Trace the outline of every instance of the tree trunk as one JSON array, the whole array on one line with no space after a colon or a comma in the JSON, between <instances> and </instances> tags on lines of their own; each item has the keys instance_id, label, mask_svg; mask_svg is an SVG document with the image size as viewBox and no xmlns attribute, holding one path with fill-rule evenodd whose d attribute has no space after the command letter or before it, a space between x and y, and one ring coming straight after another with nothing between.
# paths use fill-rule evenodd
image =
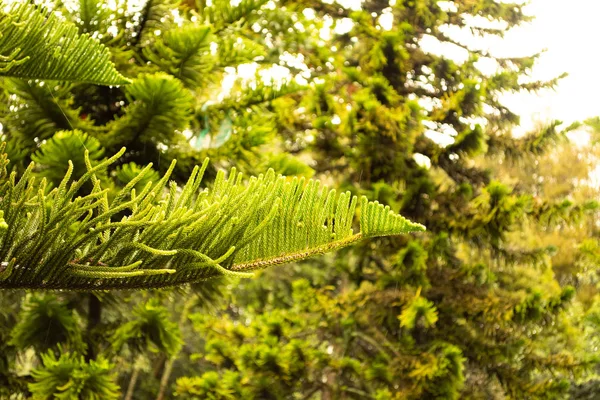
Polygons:
<instances>
[{"instance_id":1,"label":"tree trunk","mask_svg":"<svg viewBox=\"0 0 600 400\"><path fill-rule=\"evenodd\" d=\"M172 372L173 365L179 354L175 354L170 357L165 365L161 379L159 391L156 400L163 400L170 376ZM183 329L183 326L191 309L195 303L197 299L197 295L192 293L185 303L179 319L179 330Z\"/></svg>"},{"instance_id":2,"label":"tree trunk","mask_svg":"<svg viewBox=\"0 0 600 400\"><path fill-rule=\"evenodd\" d=\"M94 293L90 293L88 296L88 307L87 330L87 350L85 358L86 362L95 359L96 355L96 348L92 331L99 325L101 321L102 305L98 297Z\"/></svg>"},{"instance_id":3,"label":"tree trunk","mask_svg":"<svg viewBox=\"0 0 600 400\"><path fill-rule=\"evenodd\" d=\"M136 368L135 367L129 383L126 395L123 400L131 400L133 396L134 391L137 379L138 379L140 371L140 369Z\"/></svg>"},{"instance_id":4,"label":"tree trunk","mask_svg":"<svg viewBox=\"0 0 600 400\"><path fill-rule=\"evenodd\" d=\"M161 378L159 392L157 396L156 400L164 400L164 397L166 389L172 370L173 365L176 358L176 356L175 356L173 357L172 357L166 362L163 374Z\"/></svg>"}]
</instances>

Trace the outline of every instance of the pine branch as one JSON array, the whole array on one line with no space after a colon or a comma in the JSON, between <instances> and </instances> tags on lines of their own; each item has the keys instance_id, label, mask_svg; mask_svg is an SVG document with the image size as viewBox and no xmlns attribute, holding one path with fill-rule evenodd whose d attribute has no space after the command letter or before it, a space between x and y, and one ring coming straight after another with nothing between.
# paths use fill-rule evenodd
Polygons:
<instances>
[{"instance_id":1,"label":"pine branch","mask_svg":"<svg viewBox=\"0 0 600 400\"><path fill-rule=\"evenodd\" d=\"M210 42L214 39L209 26L199 26L190 24L182 27L167 30L153 45L142 49L145 57L166 72L178 78L189 88L195 88L208 76L215 64L214 57L210 53Z\"/></svg>"},{"instance_id":2,"label":"pine branch","mask_svg":"<svg viewBox=\"0 0 600 400\"><path fill-rule=\"evenodd\" d=\"M59 131L51 138L43 143L35 153L31 155L31 159L36 163L36 172L38 176L47 178L48 182L57 187L62 180L67 170L69 160L73 163L75 174L72 178L77 179L81 177L85 172L85 161L83 156L84 149L88 151L91 162L95 165L104 155L104 150L97 139L78 130L71 131Z\"/></svg>"},{"instance_id":3,"label":"pine branch","mask_svg":"<svg viewBox=\"0 0 600 400\"><path fill-rule=\"evenodd\" d=\"M267 0L242 0L237 5L233 5L229 0L216 0L213 5L199 10L203 16L213 24L218 32L228 26L237 22L250 23L256 18L256 12L269 1Z\"/></svg>"},{"instance_id":4,"label":"pine branch","mask_svg":"<svg viewBox=\"0 0 600 400\"><path fill-rule=\"evenodd\" d=\"M355 234L352 228L357 198L348 192L339 194L323 186L317 181L278 176L272 171L245 181L233 168L228 177L220 170L211 189L200 189L202 176L208 165L208 160L194 170L186 184L180 189L171 181L168 191L163 190L176 163L156 184L148 183L139 194L133 189L150 169L146 167L110 201L97 176L124 153L123 149L118 154L92 167L87 151L85 157L87 172L77 181L69 181L74 171L72 164L58 187L46 194L46 179L38 183L32 175L32 163L20 179L6 171L7 159L5 153L0 160L0 288L14 288L92 290L166 287L224 276L250 276L249 271L298 260L347 246L363 238L401 234L424 230L423 226L411 222L380 204L361 199L360 232ZM75 197L89 180L93 185L91 192L83 197ZM113 218L124 213L128 214L117 222Z\"/></svg>"},{"instance_id":5,"label":"pine branch","mask_svg":"<svg viewBox=\"0 0 600 400\"><path fill-rule=\"evenodd\" d=\"M107 3L99 0L76 0L76 2L65 4L61 1L60 11L67 14L69 20L75 22L81 34L88 33L94 36L95 32L104 34L113 21L115 14L113 10L109 7Z\"/></svg>"},{"instance_id":6,"label":"pine branch","mask_svg":"<svg viewBox=\"0 0 600 400\"><path fill-rule=\"evenodd\" d=\"M540 155L545 153L558 143L564 142L567 138L566 134L578 128L581 124L575 123L561 129L562 121L554 120L519 138L515 138L505 135L499 134L491 135L486 139L490 154L501 154L508 158L516 160L531 155Z\"/></svg>"},{"instance_id":7,"label":"pine branch","mask_svg":"<svg viewBox=\"0 0 600 400\"><path fill-rule=\"evenodd\" d=\"M4 119L13 136L18 138L24 146L33 146L36 140L41 141L49 138L60 130L80 129L84 131L93 131L94 127L91 121L80 119L80 111L72 107L72 97L70 93L71 85L59 85L52 89L50 84L34 82L22 79L10 78L5 78L0 81L0 86L10 94L8 102L17 112L8 112Z\"/></svg>"},{"instance_id":8,"label":"pine branch","mask_svg":"<svg viewBox=\"0 0 600 400\"><path fill-rule=\"evenodd\" d=\"M257 78L255 87L245 87L226 98L217 105L209 107L212 109L229 110L234 109L238 110L269 102L284 96L305 90L307 88L293 81L284 81L277 85L267 84L263 83Z\"/></svg>"},{"instance_id":9,"label":"pine branch","mask_svg":"<svg viewBox=\"0 0 600 400\"><path fill-rule=\"evenodd\" d=\"M118 73L111 62L108 49L95 40L91 39L87 34L79 35L78 29L73 23L62 20L57 16L26 2L16 2L6 11L0 8L0 71L1 75L23 78L83 82L108 85L117 85L129 83L127 79Z\"/></svg>"},{"instance_id":10,"label":"pine branch","mask_svg":"<svg viewBox=\"0 0 600 400\"><path fill-rule=\"evenodd\" d=\"M180 81L164 73L140 75L131 85L126 86L126 96L131 104L127 109L126 114L109 125L109 131L104 135L97 137L107 149L118 149L123 146L136 142L149 143L155 144L159 142L168 143L173 140L173 132L181 131L186 127L192 116L190 111L193 107L193 99L189 92Z\"/></svg>"},{"instance_id":11,"label":"pine branch","mask_svg":"<svg viewBox=\"0 0 600 400\"><path fill-rule=\"evenodd\" d=\"M218 49L218 65L223 68L230 66L235 66L240 64L253 62L262 57L266 56L265 48L257 43L241 36L232 35L228 36L224 35L220 37Z\"/></svg>"},{"instance_id":12,"label":"pine branch","mask_svg":"<svg viewBox=\"0 0 600 400\"><path fill-rule=\"evenodd\" d=\"M146 36L150 32L163 26L162 22L172 9L175 9L179 6L180 0L147 0L140 14L135 36L133 37L132 42L134 45L143 44L142 38Z\"/></svg>"}]
</instances>

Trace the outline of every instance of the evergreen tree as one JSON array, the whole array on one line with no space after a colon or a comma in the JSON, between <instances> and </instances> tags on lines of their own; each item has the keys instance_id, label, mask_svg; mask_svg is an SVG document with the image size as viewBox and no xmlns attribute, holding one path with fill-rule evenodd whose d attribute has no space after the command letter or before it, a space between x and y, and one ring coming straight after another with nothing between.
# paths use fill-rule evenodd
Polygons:
<instances>
[{"instance_id":1,"label":"evergreen tree","mask_svg":"<svg viewBox=\"0 0 600 400\"><path fill-rule=\"evenodd\" d=\"M276 86L263 83L259 76L247 83L238 82L230 93L220 95L218 83L227 69L257 59L268 63L279 58L268 53L264 42L251 25L261 15L265 1L200 5L190 9L174 1L147 1L138 9L123 1L111 7L103 2L85 1L70 3L49 3L53 11L26 2L4 6L0 23L3 98L8 106L0 110L4 139L0 161L0 225L1 255L0 288L64 289L68 290L149 289L195 282L193 287L177 292L91 293L85 306L79 293L15 295L7 301L23 303L18 316L9 308L2 329L2 390L15 395L29 393L38 398L118 398L119 380L129 377L126 399L133 397L138 377L152 362L156 376L164 369L164 382L150 381L151 390L163 396L172 366L166 359L179 353L182 342L179 326L171 320L173 314L188 315L170 303L184 299L190 308L219 296L225 278L249 277L253 270L298 260L346 246L365 238L424 230L386 207L346 193L337 194L316 181L278 176L279 172L308 170L284 155L270 162L269 152L276 151L274 114L267 107L271 101L301 88L292 82ZM280 167L246 181L233 165L250 173L266 167ZM36 350L34 364L20 365L20 360L29 348ZM360 233L353 232L355 209L361 207ZM210 183L209 189L199 190L205 172ZM24 374L34 381L17 379ZM209 165L207 154L217 160ZM224 165L231 171L226 178Z\"/></svg>"},{"instance_id":2,"label":"evergreen tree","mask_svg":"<svg viewBox=\"0 0 600 400\"><path fill-rule=\"evenodd\" d=\"M541 399L594 394L598 321L596 213L595 192L568 177L586 178L591 166L571 161L569 170L551 161L555 154L573 154L564 134L577 128L553 123L517 140L510 135L519 118L501 103L502 92L551 88L557 81L537 82L526 79L537 57L500 58L454 38L460 28L481 37L497 36L527 20L521 5L487 0L363 2L359 6L317 1L145 1L141 3L83 1L48 2L52 15L31 4L2 9L0 46L3 96L0 118L6 143L0 200L2 240L1 287L84 289L151 288L195 282L173 290L106 291L89 293L3 291L0 336L0 394L39 398L198 398L230 399L339 398L415 399L490 398ZM378 203L428 227L421 235L378 238L301 264L259 272L259 279L236 281L246 272L319 254L361 239L421 229ZM276 177L278 173L320 178L350 192L336 196L313 181ZM464 63L425 48L428 40L463 50ZM221 86L240 65L257 67L255 78L235 80L230 91ZM273 65L286 67L291 77L281 84L262 79ZM479 70L479 60L495 61L497 70L488 76ZM245 182L239 173L257 175L271 167L274 171ZM351 232L356 205L361 234Z\"/></svg>"},{"instance_id":3,"label":"evergreen tree","mask_svg":"<svg viewBox=\"0 0 600 400\"><path fill-rule=\"evenodd\" d=\"M177 380L176 392L185 398L201 398L214 387L218 398L260 398L494 399L532 399L569 398L569 387L581 389L570 393L593 393L593 386L583 383L592 377L598 361L593 350L597 269L590 257L595 247L597 207L593 192L580 185L590 172L589 164L551 162L558 154L578 152L564 136L578 127L553 122L517 139L510 134L520 118L500 102L503 92L552 89L558 79L540 83L528 77L537 57L499 58L475 46L479 37L502 36L507 30L528 20L521 4L490 1L456 1L400 0L393 2L365 1L355 10L340 3L286 2L286 6L313 16L315 24L328 22L333 32L305 62L323 82L307 95L297 96L281 130L288 136L289 151L310 156L315 170L354 192L382 202L428 228L425 236L384 239L345 251L342 257L317 259L299 269L265 272L272 278L249 282L236 292L235 306L210 319L200 315L193 318L199 333L218 325L198 357L214 371ZM495 71L488 75L480 71L480 59L494 63ZM449 47L463 53L464 61L458 62L442 51ZM475 38L462 42L456 39L458 30L469 30ZM296 356L308 367L301 371L289 368ZM441 50L425 51L433 40ZM582 282L582 266L587 265L587 282ZM235 376L251 377L239 384ZM304 351L290 354L297 347Z\"/></svg>"}]
</instances>

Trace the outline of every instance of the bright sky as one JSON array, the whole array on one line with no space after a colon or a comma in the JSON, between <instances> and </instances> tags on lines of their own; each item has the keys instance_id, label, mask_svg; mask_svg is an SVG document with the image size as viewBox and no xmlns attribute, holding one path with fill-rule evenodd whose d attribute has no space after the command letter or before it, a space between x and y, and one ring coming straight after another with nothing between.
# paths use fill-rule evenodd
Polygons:
<instances>
[{"instance_id":1,"label":"bright sky","mask_svg":"<svg viewBox=\"0 0 600 400\"><path fill-rule=\"evenodd\" d=\"M600 116L600 103L597 99L600 94L600 55L595 44L600 37L600 24L597 19L600 14L600 0L530 0L525 12L536 17L534 21L512 30L503 39L486 41L485 45L496 56L524 56L539 52L543 49L548 49L540 58L533 72L533 79L550 79L566 72L570 75L563 79L555 91L548 90L537 94L527 94L507 95L504 103L522 116L521 127L515 130L515 135L532 129L537 120L543 122L554 119L563 120L566 124L594 116ZM223 87L229 89L237 76L242 76L248 79L254 76L256 65L249 64L226 76ZM290 76L284 67L276 67L265 73L268 78L278 80ZM360 0L336 0L342 5L360 7ZM431 50L437 52L440 48L431 42Z\"/></svg>"},{"instance_id":2,"label":"bright sky","mask_svg":"<svg viewBox=\"0 0 600 400\"><path fill-rule=\"evenodd\" d=\"M597 43L600 38L600 24L598 20L600 13L600 0L533 0L527 7L527 13L533 15L537 18L531 23L515 29L507 35L503 41L491 45L491 50L506 54L526 55L544 48L549 49L541 57L534 71L534 79L547 79L566 71L570 75L563 79L555 91L549 91L535 95L517 95L508 97L506 103L522 115L522 128L529 129L535 120L558 119L568 123L594 116L600 116L600 56Z\"/></svg>"},{"instance_id":3,"label":"bright sky","mask_svg":"<svg viewBox=\"0 0 600 400\"><path fill-rule=\"evenodd\" d=\"M570 75L563 79L555 91L549 90L535 94L525 94L507 95L504 101L509 107L522 116L521 126L512 133L519 134L532 129L537 121L544 122L558 118L567 124L594 116L600 116L600 103L597 99L600 95L600 55L596 44L600 36L600 24L597 19L600 14L600 0L530 0L525 9L526 14L535 16L534 21L512 30L502 39L490 40L478 44L489 48L490 52L498 56L511 57L526 56L548 49L539 59L533 71L533 78L542 80L554 78L565 71ZM336 0L342 4L359 6L360 0ZM427 47L434 52L438 52L440 48L435 42L428 45L423 41L422 46ZM457 55L455 51L449 50L448 56ZM463 35L457 34L457 39Z\"/></svg>"},{"instance_id":4,"label":"bright sky","mask_svg":"<svg viewBox=\"0 0 600 400\"><path fill-rule=\"evenodd\" d=\"M526 94L510 95L505 98L505 103L522 116L521 132L531 129L536 121L546 121L552 119L559 119L567 123L595 116L600 116L600 71L600 57L597 42L600 37L600 24L597 19L600 14L600 0L530 0L530 4L526 7L526 12L536 17L533 22L514 29L507 34L504 39L485 42L491 52L499 56L524 56L547 49L534 69L533 78L538 79L549 79L566 71L570 76L563 79L556 90L530 95ZM267 72L268 77L275 80L285 78L288 72L282 67ZM256 66L248 65L244 71L238 70L236 75L248 78L254 76ZM360 7L360 0L336 0L343 5ZM229 74L223 83L224 88L231 87L236 74ZM440 49L436 45L432 44L432 51ZM426 43L421 43L426 48Z\"/></svg>"}]
</instances>

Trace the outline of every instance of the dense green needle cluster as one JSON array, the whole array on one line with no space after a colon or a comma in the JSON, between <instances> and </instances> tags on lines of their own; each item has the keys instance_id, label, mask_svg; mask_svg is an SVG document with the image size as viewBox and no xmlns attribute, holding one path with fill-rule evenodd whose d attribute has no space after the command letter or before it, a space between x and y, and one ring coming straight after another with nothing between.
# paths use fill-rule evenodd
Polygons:
<instances>
[{"instance_id":1,"label":"dense green needle cluster","mask_svg":"<svg viewBox=\"0 0 600 400\"><path fill-rule=\"evenodd\" d=\"M3 75L26 78L34 76L40 79L86 82L98 84L114 85L125 84L130 81L115 70L114 66L110 61L109 50L87 35L78 35L78 28L72 24L66 24L55 14L44 15L32 4L25 2L16 2L7 10L0 8L0 71ZM4 7L3 1L0 6Z\"/></svg>"},{"instance_id":2,"label":"dense green needle cluster","mask_svg":"<svg viewBox=\"0 0 600 400\"><path fill-rule=\"evenodd\" d=\"M168 191L164 190L174 166L156 183L150 182L138 193L134 187L150 170L150 165L143 169L109 202L107 190L102 188L97 174L121 156L124 150L93 167L87 152L85 156L87 171L80 179L71 182L72 164L59 186L48 193L46 180L37 181L32 175L33 162L18 181L15 173L8 175L6 167L9 161L4 154L1 163L0 209L3 213L0 257L3 261L0 277L0 288L99 289L164 287L203 280L223 275L248 276L248 271L302 259L346 246L364 237L404 234L425 229L420 225L414 224L380 204L361 199L360 233L354 234L352 226L358 198L347 193L337 194L316 181L278 176L271 170L264 175L250 178L246 183L234 168L226 179L224 171L219 171L211 189L200 189L203 175L208 165L208 160L194 169L186 185L181 188L171 181ZM87 181L93 182L93 190L87 195L77 196Z\"/></svg>"}]
</instances>

